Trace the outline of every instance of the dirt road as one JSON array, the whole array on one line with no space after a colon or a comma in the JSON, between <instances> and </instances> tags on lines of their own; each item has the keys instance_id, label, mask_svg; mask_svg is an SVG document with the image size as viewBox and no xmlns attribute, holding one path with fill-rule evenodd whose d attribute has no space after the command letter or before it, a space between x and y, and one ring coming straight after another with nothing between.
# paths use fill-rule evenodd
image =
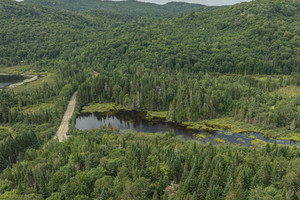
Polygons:
<instances>
[{"instance_id":1,"label":"dirt road","mask_svg":"<svg viewBox=\"0 0 300 200\"><path fill-rule=\"evenodd\" d=\"M56 139L57 137L60 142L64 139L68 137L66 134L69 128L69 121L73 114L75 108L76 102L76 96L77 92L75 92L72 96L70 100L66 111L63 118L60 126L55 136Z\"/></svg>"}]
</instances>

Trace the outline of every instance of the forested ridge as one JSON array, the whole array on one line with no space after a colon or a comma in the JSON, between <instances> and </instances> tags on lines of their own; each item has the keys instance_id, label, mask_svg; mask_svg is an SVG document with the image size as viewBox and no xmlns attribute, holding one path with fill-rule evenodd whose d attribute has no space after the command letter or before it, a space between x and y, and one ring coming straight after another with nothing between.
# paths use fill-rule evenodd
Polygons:
<instances>
[{"instance_id":1,"label":"forested ridge","mask_svg":"<svg viewBox=\"0 0 300 200\"><path fill-rule=\"evenodd\" d=\"M250 74L259 74L290 73L299 71L299 1L254 1L249 3L245 3L230 7L209 12L193 13L169 19L158 19L155 21L151 19L138 23L134 22L126 26L126 32L116 37L109 38L105 43L93 44L88 52L93 52L103 58L101 64L105 66L109 64L116 65L144 65L152 69L157 67L160 71L161 68L173 70L206 71L227 73ZM117 34L125 28L121 27L116 29ZM90 58L94 55L89 53Z\"/></svg>"},{"instance_id":2,"label":"forested ridge","mask_svg":"<svg viewBox=\"0 0 300 200\"><path fill-rule=\"evenodd\" d=\"M176 137L174 132L151 134L131 132L121 133L112 125L89 131L78 131L73 124L83 105L112 102L126 109L154 111L164 111L166 120L175 123L196 123L206 120L219 120L226 119L263 130L265 136L300 141L300 2L296 0L259 0L223 7L209 7L197 4L175 3L160 5L131 1L121 2L65 0L28 0L21 2L2 0L0 4L0 72L33 74L41 76L38 80L18 87L0 90L0 199L19 200L38 200L143 199L162 200L167 199L240 200L244 199L255 200L298 200L300 196L300 152L298 146L271 145L267 143L260 148L249 148L225 144L220 145L204 144L197 140L185 141ZM70 121L69 139L61 143L53 139L71 96L77 90L77 102L74 115Z\"/></svg>"},{"instance_id":3,"label":"forested ridge","mask_svg":"<svg viewBox=\"0 0 300 200\"><path fill-rule=\"evenodd\" d=\"M176 13L182 13L186 12L208 10L218 8L211 6L206 6L199 4L195 4L180 2L170 2L166 4L162 5L151 3L146 3L133 0L121 1L115 2L117 1L110 1L88 0L66 0L62 1L54 0L26 0L26 2L31 3L40 4L51 7L61 9L75 11L83 11L87 10L96 9L102 11L108 11L129 16L132 18L144 16L159 16L168 15Z\"/></svg>"},{"instance_id":4,"label":"forested ridge","mask_svg":"<svg viewBox=\"0 0 300 200\"><path fill-rule=\"evenodd\" d=\"M0 63L2 66L26 63L46 62L63 61L84 63L86 67L93 66L105 66L112 65L117 68L123 65L139 67L143 65L150 69L186 70L194 72L201 71L246 74L288 74L292 72L299 72L299 2L293 0L281 1L259 0L205 12L195 12L187 14L182 14L175 17L160 17L138 18L133 21L120 17L111 19L110 15L96 14L92 17L83 13L76 13L56 10L34 4L18 3L7 1L2 2L1 11L1 54L4 55ZM28 55L29 50L24 53L23 49L29 47L36 50L35 57ZM21 37L25 41L21 43L17 40ZM43 23L45 28L40 27L38 22ZM35 36L36 40L32 41L31 36ZM50 40L43 40L46 36ZM48 48L50 52L44 53ZM17 31L12 31L14 26ZM39 41L37 45L34 41Z\"/></svg>"}]
</instances>

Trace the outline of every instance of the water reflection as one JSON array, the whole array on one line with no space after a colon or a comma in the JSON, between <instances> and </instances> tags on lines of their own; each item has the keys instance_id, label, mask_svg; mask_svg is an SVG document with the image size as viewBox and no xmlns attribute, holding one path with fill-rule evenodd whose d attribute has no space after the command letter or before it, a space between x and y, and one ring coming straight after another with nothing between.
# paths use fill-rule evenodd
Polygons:
<instances>
[{"instance_id":1,"label":"water reflection","mask_svg":"<svg viewBox=\"0 0 300 200\"><path fill-rule=\"evenodd\" d=\"M75 127L80 130L89 130L101 127L102 126L111 126L120 129L120 132L125 132L129 130L138 131L136 132L155 133L159 132L163 133L171 131L174 131L175 135L185 140L196 139L195 134L202 134L201 138L197 137L199 139L204 143L211 142L214 144L219 144L224 142L232 144L247 146L253 146L252 141L253 143L254 139L248 136L253 136L257 139L261 140L265 142L290 145L295 145L300 146L300 144L293 141L287 140L274 140L269 138L265 138L262 134L258 133L242 133L238 134L227 131L222 130L216 132L212 134L205 133L200 130L190 130L180 126L178 124L162 121L158 121L154 122L146 120L142 117L146 112L128 111L123 111L112 114L91 113L83 113L77 117Z\"/></svg>"}]
</instances>

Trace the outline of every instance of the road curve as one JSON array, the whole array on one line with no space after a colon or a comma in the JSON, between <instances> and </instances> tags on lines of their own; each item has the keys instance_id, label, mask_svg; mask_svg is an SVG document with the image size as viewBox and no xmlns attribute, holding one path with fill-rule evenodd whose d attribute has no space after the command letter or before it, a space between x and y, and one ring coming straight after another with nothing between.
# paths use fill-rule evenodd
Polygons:
<instances>
[{"instance_id":1,"label":"road curve","mask_svg":"<svg viewBox=\"0 0 300 200\"><path fill-rule=\"evenodd\" d=\"M59 128L54 138L58 138L59 142L62 142L65 138L69 137L66 134L69 128L69 121L72 116L73 115L76 103L76 98L77 92L75 92L72 96L68 104L68 106L61 123Z\"/></svg>"}]
</instances>

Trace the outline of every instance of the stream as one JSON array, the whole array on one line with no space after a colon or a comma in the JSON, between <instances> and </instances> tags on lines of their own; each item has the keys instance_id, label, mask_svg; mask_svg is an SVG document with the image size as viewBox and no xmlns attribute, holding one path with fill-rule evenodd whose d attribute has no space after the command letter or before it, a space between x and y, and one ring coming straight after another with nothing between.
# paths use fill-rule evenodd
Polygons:
<instances>
[{"instance_id":1,"label":"stream","mask_svg":"<svg viewBox=\"0 0 300 200\"><path fill-rule=\"evenodd\" d=\"M39 76L37 75L28 75L14 74L0 73L0 89L5 89L10 87L22 85L23 83L27 83L38 79Z\"/></svg>"}]
</instances>

